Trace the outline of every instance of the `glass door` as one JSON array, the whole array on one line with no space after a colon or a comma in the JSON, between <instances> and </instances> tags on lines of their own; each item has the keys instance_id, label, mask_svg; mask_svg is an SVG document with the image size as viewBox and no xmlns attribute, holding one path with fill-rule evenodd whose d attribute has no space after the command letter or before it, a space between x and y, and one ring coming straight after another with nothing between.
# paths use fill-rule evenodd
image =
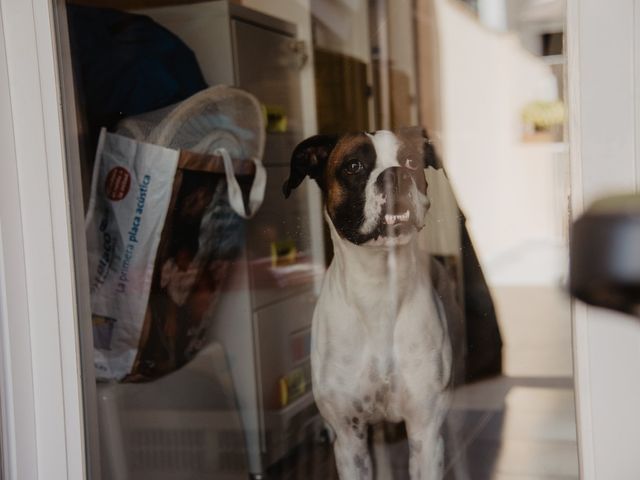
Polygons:
<instances>
[{"instance_id":1,"label":"glass door","mask_svg":"<svg viewBox=\"0 0 640 480\"><path fill-rule=\"evenodd\" d=\"M0 315L3 475L10 479L69 478L321 478L353 477L404 478L426 457L432 478L636 478L640 470L634 442L637 435L637 323L631 318L574 303L571 346L565 314L569 301L555 289L566 259L566 150L556 125L559 101L570 108L570 205L576 217L601 195L637 191L637 10L631 2L568 1L566 48L557 51L564 15L556 2L457 1L206 2L131 0L55 2L0 2ZM415 171L416 150L379 156L391 162L377 192L383 228L385 264L341 288L334 271L357 262L364 218L338 208L358 187L340 188L389 145L413 145L420 135L407 124L427 128L425 185ZM311 179L286 184L287 201L275 196L292 155L282 159L267 152L291 150L312 135L349 132L374 145L347 157L329 194L327 179L316 170ZM401 299L422 290L421 321L454 320L446 335L416 334L395 348L395 335L381 335L375 349L367 330L322 334L329 310L345 329L364 318L399 319ZM262 67L239 84L237 23L281 40L268 69ZM391 407L418 396L407 389L420 385L447 401L410 412L364 409L373 401ZM333 362L356 362L372 352L390 352L394 362L373 362L323 376L331 361L317 351L344 346ZM364 281L390 287L366 298L383 306L361 317L362 301L338 302ZM425 227L414 233L415 206L401 194L425 187L430 204ZM435 357L402 371L402 356L435 339ZM352 151L322 136L308 165ZM108 265L120 268L114 297L101 303L96 294ZM236 85L232 95L193 104L193 96L218 85ZM439 413L426 443L415 442L423 413ZM164 212L148 242L149 223L135 221L136 209ZM185 134L177 145L152 134L162 122ZM356 388L352 403L340 406L320 378L336 384L335 395ZM423 254L403 263L398 232ZM126 247L148 253L153 241L159 243L142 271ZM399 279L428 258L429 278L416 274L409 285ZM115 332L124 318L141 320L141 328ZM568 95L556 78L567 68ZM327 284L341 295L322 301ZM295 93L267 98L266 88ZM164 194L156 195L157 177L166 179ZM435 390L428 375L448 384ZM210 117L197 108L216 103ZM576 459L576 423L581 457ZM110 235L114 224L124 236ZM359 388L376 385L372 394Z\"/></svg>"},{"instance_id":2,"label":"glass door","mask_svg":"<svg viewBox=\"0 0 640 480\"><path fill-rule=\"evenodd\" d=\"M565 123L565 9L562 1L535 2L437 0L261 1L76 0L56 3L65 135L75 239L88 463L91 478L163 479L222 478L446 478L450 479L579 478L572 354L571 303L565 291L572 179Z\"/></svg>"}]
</instances>

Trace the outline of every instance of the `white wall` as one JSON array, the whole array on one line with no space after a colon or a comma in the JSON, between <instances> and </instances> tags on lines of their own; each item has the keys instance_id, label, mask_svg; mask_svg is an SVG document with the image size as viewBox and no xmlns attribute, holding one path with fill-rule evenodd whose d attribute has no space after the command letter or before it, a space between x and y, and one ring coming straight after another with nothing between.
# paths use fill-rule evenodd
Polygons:
<instances>
[{"instance_id":1,"label":"white wall","mask_svg":"<svg viewBox=\"0 0 640 480\"><path fill-rule=\"evenodd\" d=\"M520 113L525 103L543 97L550 83L556 83L549 67L522 47L516 35L496 32L484 27L467 10L448 0L435 0L440 42L443 157L490 282L494 284L557 283L563 270L562 249L565 239L561 231L567 195L558 194L565 170L561 157L563 150L556 145L535 145L522 142Z\"/></svg>"}]
</instances>

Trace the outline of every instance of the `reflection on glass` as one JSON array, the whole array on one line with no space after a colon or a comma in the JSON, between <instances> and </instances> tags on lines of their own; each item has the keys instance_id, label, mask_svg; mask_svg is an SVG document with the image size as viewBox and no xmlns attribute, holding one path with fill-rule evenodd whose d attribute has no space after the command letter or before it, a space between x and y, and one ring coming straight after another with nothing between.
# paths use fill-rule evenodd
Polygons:
<instances>
[{"instance_id":1,"label":"reflection on glass","mask_svg":"<svg viewBox=\"0 0 640 480\"><path fill-rule=\"evenodd\" d=\"M501 475L577 477L568 301L559 289L565 273L569 189L563 103L563 1L447 0L324 0L282 1L76 0L65 2L71 55L77 111L77 129L84 185L90 285L93 318L80 327L93 331L94 344L82 346L93 354L97 401L94 430L89 427L87 448L101 459L91 470L106 479L307 478L497 478Z\"/></svg>"}]
</instances>

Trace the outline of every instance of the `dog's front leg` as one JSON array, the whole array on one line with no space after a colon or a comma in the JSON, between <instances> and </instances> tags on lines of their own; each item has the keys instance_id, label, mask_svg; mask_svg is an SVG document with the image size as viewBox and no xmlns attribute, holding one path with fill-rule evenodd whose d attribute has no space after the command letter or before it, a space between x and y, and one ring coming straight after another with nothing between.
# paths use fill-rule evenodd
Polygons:
<instances>
[{"instance_id":1,"label":"dog's front leg","mask_svg":"<svg viewBox=\"0 0 640 480\"><path fill-rule=\"evenodd\" d=\"M444 473L444 445L443 440L440 434L440 422L432 422L415 425L407 424L407 431L409 439L409 447L410 451L409 466L410 476L411 480L442 480Z\"/></svg>"},{"instance_id":2,"label":"dog's front leg","mask_svg":"<svg viewBox=\"0 0 640 480\"><path fill-rule=\"evenodd\" d=\"M366 435L351 430L343 429L337 432L337 437L334 444L334 450L338 472L341 480L371 480L373 475L371 458L368 451L366 439Z\"/></svg>"}]
</instances>

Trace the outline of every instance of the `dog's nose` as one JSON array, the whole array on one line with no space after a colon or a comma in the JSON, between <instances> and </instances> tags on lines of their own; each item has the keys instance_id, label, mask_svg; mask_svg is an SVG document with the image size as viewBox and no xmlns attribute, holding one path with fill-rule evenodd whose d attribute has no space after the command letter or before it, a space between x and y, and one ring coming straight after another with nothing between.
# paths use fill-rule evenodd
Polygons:
<instances>
[{"instance_id":1,"label":"dog's nose","mask_svg":"<svg viewBox=\"0 0 640 480\"><path fill-rule=\"evenodd\" d=\"M390 167L381 172L377 180L380 190L386 194L398 194L406 191L410 184L412 177L408 170L401 167Z\"/></svg>"}]
</instances>

